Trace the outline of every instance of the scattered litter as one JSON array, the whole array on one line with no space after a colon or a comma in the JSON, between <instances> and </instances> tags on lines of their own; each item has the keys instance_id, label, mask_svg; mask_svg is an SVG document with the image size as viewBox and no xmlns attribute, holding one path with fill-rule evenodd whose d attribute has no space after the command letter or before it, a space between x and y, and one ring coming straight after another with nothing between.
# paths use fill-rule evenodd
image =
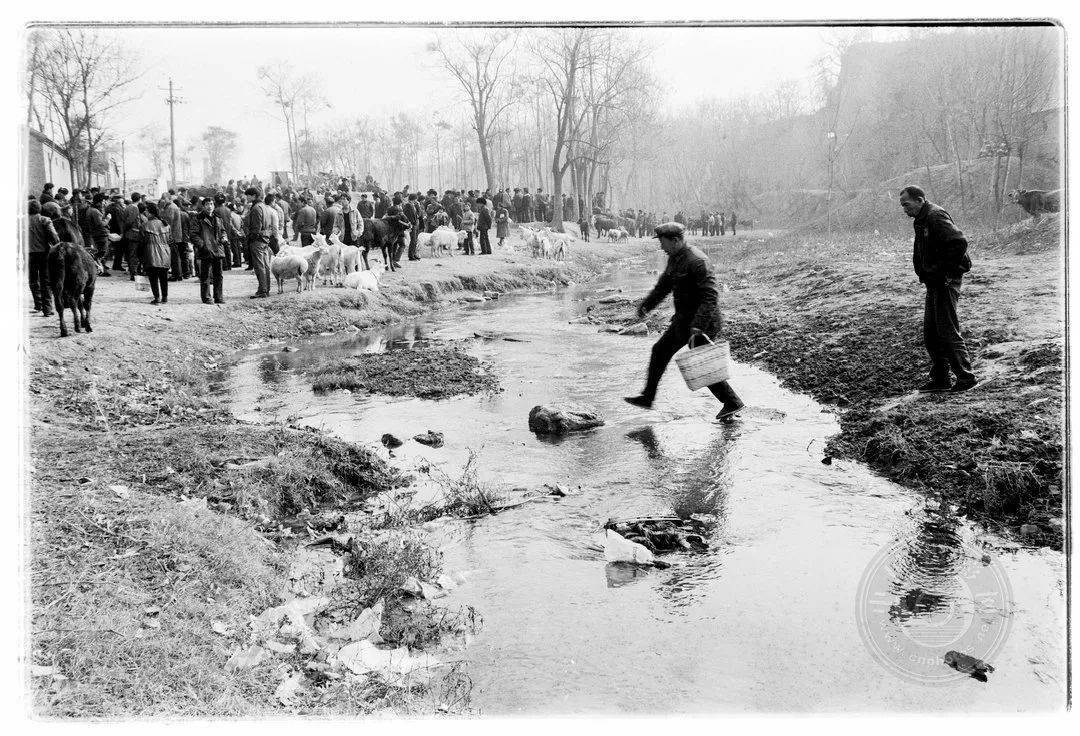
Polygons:
<instances>
[{"instance_id":1,"label":"scattered litter","mask_svg":"<svg viewBox=\"0 0 1080 736\"><path fill-rule=\"evenodd\" d=\"M405 646L392 650L380 649L369 641L361 641L346 645L337 654L337 660L343 665L356 674L367 674L374 671L389 674L407 675L430 669L442 664L437 658L429 654L411 655Z\"/></svg>"},{"instance_id":2,"label":"scattered litter","mask_svg":"<svg viewBox=\"0 0 1080 736\"><path fill-rule=\"evenodd\" d=\"M362 611L354 621L348 625L336 627L329 632L328 637L334 639L346 639L351 642L381 639L379 635L385 608L385 601L381 598L376 604Z\"/></svg>"},{"instance_id":3,"label":"scattered litter","mask_svg":"<svg viewBox=\"0 0 1080 736\"><path fill-rule=\"evenodd\" d=\"M298 672L281 682L275 691L274 697L277 701L287 706L292 704L292 700L303 680L303 674Z\"/></svg>"},{"instance_id":4,"label":"scattered litter","mask_svg":"<svg viewBox=\"0 0 1080 736\"><path fill-rule=\"evenodd\" d=\"M115 493L119 498L124 499L128 499L130 495L130 490L128 486L124 485L117 484L115 485L110 485L109 489Z\"/></svg>"},{"instance_id":5,"label":"scattered litter","mask_svg":"<svg viewBox=\"0 0 1080 736\"><path fill-rule=\"evenodd\" d=\"M406 593L415 597L419 597L422 596L422 590L420 582L414 577L409 577L402 586L401 589Z\"/></svg>"},{"instance_id":6,"label":"scattered litter","mask_svg":"<svg viewBox=\"0 0 1080 736\"><path fill-rule=\"evenodd\" d=\"M220 621L212 621L211 626L212 631L217 634L224 636L226 636L229 634L229 630L225 623Z\"/></svg>"},{"instance_id":7,"label":"scattered litter","mask_svg":"<svg viewBox=\"0 0 1080 736\"><path fill-rule=\"evenodd\" d=\"M653 553L639 543L629 541L613 530L607 528L606 532L604 549L605 553L605 559L609 562L625 562L643 565L650 565L657 561Z\"/></svg>"},{"instance_id":8,"label":"scattered litter","mask_svg":"<svg viewBox=\"0 0 1080 736\"><path fill-rule=\"evenodd\" d=\"M627 541L638 544L652 553L661 553L677 551L702 551L708 549L708 544L705 540L706 533L705 524L694 519L681 519L677 517L664 517L662 518L645 518L625 520L610 520L605 524L605 528L618 534Z\"/></svg>"},{"instance_id":9,"label":"scattered litter","mask_svg":"<svg viewBox=\"0 0 1080 736\"><path fill-rule=\"evenodd\" d=\"M276 640L270 639L264 643L265 648L276 653L283 654L290 654L296 651L295 645L283 643Z\"/></svg>"},{"instance_id":10,"label":"scattered litter","mask_svg":"<svg viewBox=\"0 0 1080 736\"><path fill-rule=\"evenodd\" d=\"M268 654L267 650L257 645L252 645L247 648L233 654L227 662L225 666L226 670L230 672L234 672L254 667L267 658Z\"/></svg>"}]
</instances>

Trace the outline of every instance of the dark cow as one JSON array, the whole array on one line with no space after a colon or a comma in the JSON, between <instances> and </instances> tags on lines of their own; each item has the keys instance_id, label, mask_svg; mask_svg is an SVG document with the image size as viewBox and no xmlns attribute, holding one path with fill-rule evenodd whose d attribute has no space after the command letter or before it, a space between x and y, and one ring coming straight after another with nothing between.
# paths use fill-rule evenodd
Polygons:
<instances>
[{"instance_id":1,"label":"dark cow","mask_svg":"<svg viewBox=\"0 0 1080 736\"><path fill-rule=\"evenodd\" d=\"M1020 206L1030 215L1036 215L1046 212L1060 212L1060 189L1048 192L1043 190L1031 190L1017 189L1009 192L1009 199Z\"/></svg>"},{"instance_id":2,"label":"dark cow","mask_svg":"<svg viewBox=\"0 0 1080 736\"><path fill-rule=\"evenodd\" d=\"M62 218L54 223L61 242L51 247L48 257L48 273L53 292L55 308L59 317L61 337L67 337L68 333L64 318L64 307L72 310L75 331L92 332L90 321L91 306L97 275L97 265L90 253L81 245L74 241L74 224Z\"/></svg>"},{"instance_id":3,"label":"dark cow","mask_svg":"<svg viewBox=\"0 0 1080 736\"><path fill-rule=\"evenodd\" d=\"M381 250L384 266L396 271L393 261L394 248L409 228L407 221L403 223L401 219L389 218L364 218L364 231L360 239L361 251L366 270L371 270L368 261L368 254L372 249L377 248Z\"/></svg>"},{"instance_id":4,"label":"dark cow","mask_svg":"<svg viewBox=\"0 0 1080 736\"><path fill-rule=\"evenodd\" d=\"M594 226L597 231L599 236L602 237L610 230L614 229L619 226L617 222L614 218L601 216L597 215L595 218Z\"/></svg>"}]
</instances>

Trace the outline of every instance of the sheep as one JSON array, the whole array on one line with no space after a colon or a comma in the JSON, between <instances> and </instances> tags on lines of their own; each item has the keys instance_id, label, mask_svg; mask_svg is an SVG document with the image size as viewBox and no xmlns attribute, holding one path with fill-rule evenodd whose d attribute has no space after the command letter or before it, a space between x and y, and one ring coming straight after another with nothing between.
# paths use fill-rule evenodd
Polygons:
<instances>
[{"instance_id":1,"label":"sheep","mask_svg":"<svg viewBox=\"0 0 1080 736\"><path fill-rule=\"evenodd\" d=\"M283 284L287 278L295 278L297 282L297 294L303 290L303 278L308 269L308 261L300 255L284 255L280 253L271 260L271 272L277 280L280 295L284 293Z\"/></svg>"},{"instance_id":2,"label":"sheep","mask_svg":"<svg viewBox=\"0 0 1080 736\"><path fill-rule=\"evenodd\" d=\"M369 269L361 271L351 272L344 277L344 286L347 288L377 292L379 289L378 273Z\"/></svg>"},{"instance_id":3,"label":"sheep","mask_svg":"<svg viewBox=\"0 0 1080 736\"><path fill-rule=\"evenodd\" d=\"M529 246L533 257L538 257L541 253L541 237L539 231L533 229L522 225L521 227L526 245Z\"/></svg>"},{"instance_id":4,"label":"sheep","mask_svg":"<svg viewBox=\"0 0 1080 736\"><path fill-rule=\"evenodd\" d=\"M346 275L354 272L362 270L360 266L361 262L361 250L358 246L352 245L344 245L342 248L342 258L343 270Z\"/></svg>"},{"instance_id":5,"label":"sheep","mask_svg":"<svg viewBox=\"0 0 1080 736\"><path fill-rule=\"evenodd\" d=\"M433 254L444 249L451 257L455 254L453 252L458 240L458 235L455 231L448 227L443 226L435 229L431 235L431 246Z\"/></svg>"},{"instance_id":6,"label":"sheep","mask_svg":"<svg viewBox=\"0 0 1080 736\"><path fill-rule=\"evenodd\" d=\"M338 240L338 243L331 243L322 249L322 255L318 267L318 272L322 277L324 286L328 283L340 284L342 273L342 246Z\"/></svg>"},{"instance_id":7,"label":"sheep","mask_svg":"<svg viewBox=\"0 0 1080 736\"><path fill-rule=\"evenodd\" d=\"M418 250L427 247L429 248L431 257L435 257L436 254L432 239L433 233L424 232L419 234L417 244Z\"/></svg>"},{"instance_id":8,"label":"sheep","mask_svg":"<svg viewBox=\"0 0 1080 736\"><path fill-rule=\"evenodd\" d=\"M315 285L315 280L318 273L320 264L323 258L327 255L329 248L325 243L319 247L311 246L312 250L306 256L307 268L304 277L304 286L305 290L313 290Z\"/></svg>"}]
</instances>

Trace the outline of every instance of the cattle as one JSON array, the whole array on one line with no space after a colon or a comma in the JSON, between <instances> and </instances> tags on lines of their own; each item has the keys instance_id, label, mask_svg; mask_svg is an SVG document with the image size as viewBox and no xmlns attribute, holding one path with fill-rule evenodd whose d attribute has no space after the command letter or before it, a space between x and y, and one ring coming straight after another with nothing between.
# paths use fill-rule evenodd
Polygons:
<instances>
[{"instance_id":1,"label":"cattle","mask_svg":"<svg viewBox=\"0 0 1080 736\"><path fill-rule=\"evenodd\" d=\"M625 242L629 239L629 234L625 229L619 228L609 230L607 234L610 242Z\"/></svg>"},{"instance_id":2,"label":"cattle","mask_svg":"<svg viewBox=\"0 0 1080 736\"><path fill-rule=\"evenodd\" d=\"M608 231L617 227L618 225L615 219L609 217L597 216L594 219L594 226L600 238L606 236Z\"/></svg>"},{"instance_id":3,"label":"cattle","mask_svg":"<svg viewBox=\"0 0 1080 736\"><path fill-rule=\"evenodd\" d=\"M277 281L280 295L284 293L283 284L286 279L295 278L297 283L296 290L299 294L303 289L304 277L308 270L308 260L300 255L280 253L271 259L270 269Z\"/></svg>"},{"instance_id":4,"label":"cattle","mask_svg":"<svg viewBox=\"0 0 1080 736\"><path fill-rule=\"evenodd\" d=\"M1009 192L1008 195L1010 200L1021 207L1030 215L1035 216L1045 212L1060 212L1060 198L1061 190L1048 191L1042 190L1031 190L1017 189Z\"/></svg>"},{"instance_id":5,"label":"cattle","mask_svg":"<svg viewBox=\"0 0 1080 736\"><path fill-rule=\"evenodd\" d=\"M61 242L51 247L47 259L48 276L52 289L55 308L59 318L61 337L69 336L63 314L65 306L72 311L75 332L91 332L90 315L97 274L97 263L84 247L72 241L74 226L62 218L55 223Z\"/></svg>"},{"instance_id":6,"label":"cattle","mask_svg":"<svg viewBox=\"0 0 1080 736\"><path fill-rule=\"evenodd\" d=\"M384 266L384 270L396 271L393 261L393 249L407 228L400 220L385 218L364 218L364 231L361 237L362 255L366 269L370 269L367 256L369 252L377 247L381 252Z\"/></svg>"}]
</instances>

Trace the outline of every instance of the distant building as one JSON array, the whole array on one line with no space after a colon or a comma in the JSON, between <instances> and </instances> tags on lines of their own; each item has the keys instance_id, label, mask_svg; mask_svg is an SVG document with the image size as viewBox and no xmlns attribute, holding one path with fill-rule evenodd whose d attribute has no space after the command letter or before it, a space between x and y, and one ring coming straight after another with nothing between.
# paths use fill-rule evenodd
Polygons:
<instances>
[{"instance_id":1,"label":"distant building","mask_svg":"<svg viewBox=\"0 0 1080 736\"><path fill-rule=\"evenodd\" d=\"M28 161L26 190L30 195L39 193L45 183L51 182L57 187L75 188L75 181L70 161L64 151L50 139L35 129L23 126L23 148L26 152Z\"/></svg>"},{"instance_id":2,"label":"distant building","mask_svg":"<svg viewBox=\"0 0 1080 736\"><path fill-rule=\"evenodd\" d=\"M29 194L38 194L45 183L52 182L57 188L64 187L73 190L78 186L71 162L62 148L41 132L27 126L22 126L22 145L27 157L25 191ZM89 186L99 186L105 188L118 186L121 179L120 174L115 162L103 159L99 161L95 155L95 165Z\"/></svg>"}]
</instances>

